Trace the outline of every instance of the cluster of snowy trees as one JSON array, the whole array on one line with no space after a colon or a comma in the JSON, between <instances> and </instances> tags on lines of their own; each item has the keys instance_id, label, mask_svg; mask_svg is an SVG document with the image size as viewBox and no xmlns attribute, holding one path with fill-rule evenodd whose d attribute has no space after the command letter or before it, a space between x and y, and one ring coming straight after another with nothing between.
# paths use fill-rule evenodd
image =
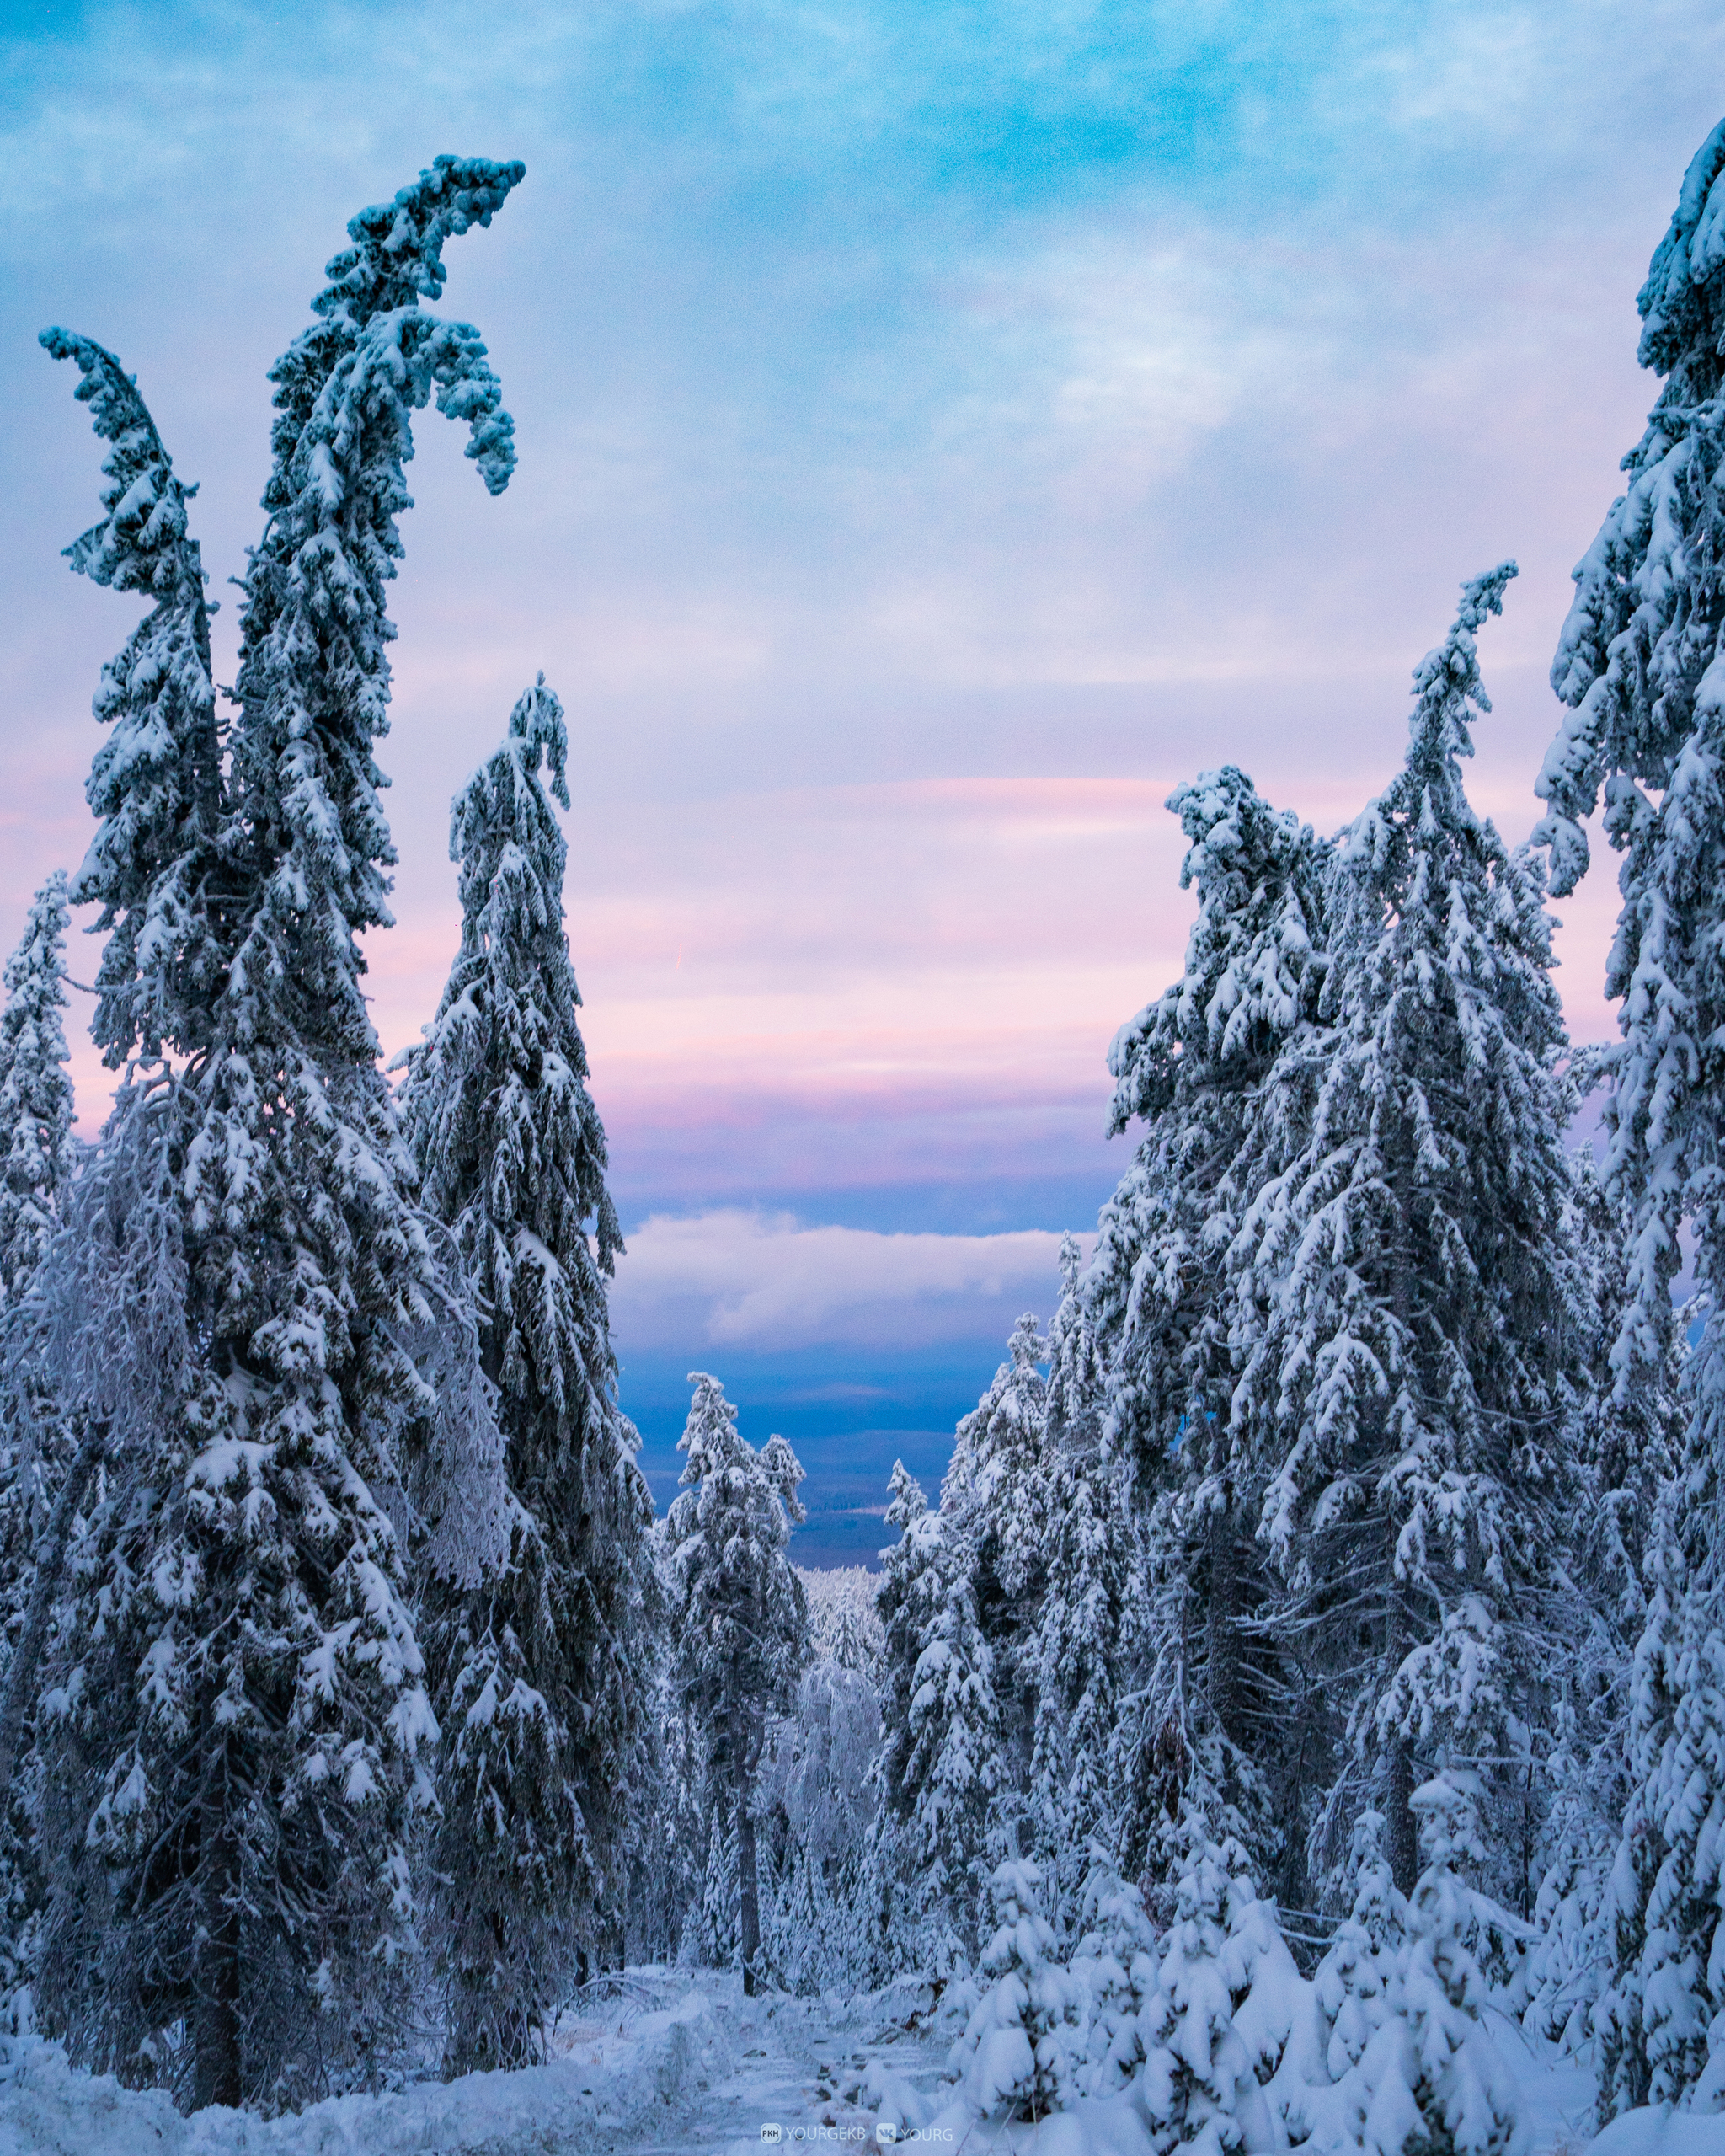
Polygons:
<instances>
[{"instance_id":1,"label":"cluster of snowy trees","mask_svg":"<svg viewBox=\"0 0 1725 2156\"><path fill-rule=\"evenodd\" d=\"M1075 1926L1090 1845L1098 1836L1135 1873L1192 1806L1239 1842L1284 1907L1316 1912L1343 1889L1354 1821L1380 1813L1398 1891L1412 1893L1419 1866L1413 1795L1439 1763L1477 1773L1500 1856L1493 1886L1530 1910L1548 1760L1570 1710L1561 1669L1590 1607L1569 1538L1586 1508L1599 1331L1594 1281L1605 1270L1612 1225L1566 1147L1573 1110L1537 858L1511 854L1467 802L1461 772L1484 699L1475 640L1514 570L1508 564L1468 586L1450 636L1421 663L1404 769L1336 840L1320 841L1226 768L1177 793L1199 904L1184 976L1115 1041L1116 1123L1145 1129L1084 1269L1074 1248L1048 1341L1023 1319L991 1394L962 1427L937 1514L908 1521L885 1594L924 1610L895 1646L907 1709L885 1788L920 1873L941 1831L946 1875L972 1887L1008 1856L1043 1864L1057 1935ZM1618 1533L1635 1539L1642 1522L1616 1508Z\"/></svg>"},{"instance_id":2,"label":"cluster of snowy trees","mask_svg":"<svg viewBox=\"0 0 1725 2156\"><path fill-rule=\"evenodd\" d=\"M244 575L236 686L218 698L188 488L120 362L88 339L47 331L106 444L101 520L67 549L74 568L148 607L99 684L89 854L39 892L6 975L0 1040L0 1980L79 2060L196 2102L282 2105L406 2071L525 2063L581 1983L629 1957L735 1967L746 1987L853 1988L918 1971L964 2010L953 2070L977 2111L1017 2116L1127 2095L1156 2146L1510 2149L1515 2102L1479 2015L1488 1990L1547 2034L1596 2044L1602 2106L1725 2101L1725 1348L1715 1303L1725 1249L1725 124L1694 161L1640 303L1663 394L1583 566L1552 677L1567 714L1539 784L1546 818L1514 852L1468 801L1463 773L1487 703L1477 648L1515 568L1468 582L1450 632L1418 666L1402 767L1341 832L1322 838L1226 767L1176 791L1197 911L1182 976L1115 1038L1114 1125L1135 1147L1088 1256L1069 1238L1049 1329L1027 1316L957 1443L937 1503L897 1468L879 1581L820 1581L789 1561L803 1471L782 1437L751 1446L716 1378L695 1375L680 1495L657 1522L619 1399L606 1289L622 1249L563 922L568 731L542 675L452 806L462 937L440 1007L392 1088L365 1008L360 937L387 926L387 615L414 412L435 399L494 495L513 469L512 427L477 331L436 315L444 244L502 208L522 168L449 158L353 224L306 329L279 361L264 532ZM1610 971L1621 1041L1573 1050L1553 987L1549 895L1574 887L1601 791L1624 899ZM99 1137L77 1141L64 1029L69 907L98 908L95 1038L120 1083ZM1604 1164L1574 1135L1600 1102Z\"/></svg>"},{"instance_id":3,"label":"cluster of snowy trees","mask_svg":"<svg viewBox=\"0 0 1725 2156\"><path fill-rule=\"evenodd\" d=\"M1295 2144L1486 2149L1513 2145L1513 2093L1478 2019L1488 1988L1547 2035L1595 2042L1603 2117L1637 2104L1725 2102L1725 1341L1717 1307L1725 1227L1725 663L1718 538L1725 509L1725 124L1693 161L1641 299L1643 360L1665 383L1618 500L1581 564L1551 677L1567 713L1537 786L1547 814L1514 853L1468 803L1462 773L1486 700L1476 642L1515 572L1509 563L1467 585L1449 636L1420 663L1403 769L1340 833L1322 839L1226 768L1176 793L1199 907L1183 976L1116 1037L1114 1124L1139 1140L1085 1266L1073 1257L1047 1340L1023 1320L991 1393L964 1426L937 1512L900 1480L883 1605L888 1618L879 1892L938 1880L956 1959L975 1957L987 1879L998 1923L980 1961L990 1977L956 2059L981 2107L1036 2111L1102 2092L1120 2067L1119 2000L1132 2001L1130 2073L1158 2141L1252 2145L1264 2101ZM1601 794L1624 901L1608 973L1622 1035L1610 1049L1573 1050L1553 987L1548 894L1573 889ZM1145 1883L1151 1932L1133 1894L1120 1937L1097 1921L1120 1875ZM1274 1971L1293 1944L1310 1975Z\"/></svg>"},{"instance_id":4,"label":"cluster of snowy trees","mask_svg":"<svg viewBox=\"0 0 1725 2156\"><path fill-rule=\"evenodd\" d=\"M0 1704L9 1955L76 2057L200 2102L282 2104L382 2073L425 2038L428 1987L441 2005L435 2046L450 2068L521 2058L590 1959L617 1951L653 1736L654 1664L629 1651L660 1607L649 1504L617 1400L602 1282L619 1245L562 929L563 846L545 786L566 801L562 710L541 684L455 804L465 930L447 993L398 1096L386 1078L362 992L360 937L387 925L390 843L375 752L389 703L386 584L397 572L414 413L429 402L470 429L467 452L493 495L510 478L513 431L477 331L436 314L445 242L492 220L523 168L444 158L391 202L356 217L304 331L278 362L264 528L243 576L236 686L218 699L191 500L131 377L89 339L48 331L107 447L100 520L68 550L73 567L149 607L103 678L94 709L108 730L88 786L99 829L77 876L45 886L7 978L3 1072L7 1672ZM120 1083L98 1142L75 1145L61 1019L67 900L100 909L95 1038Z\"/></svg>"},{"instance_id":5,"label":"cluster of snowy trees","mask_svg":"<svg viewBox=\"0 0 1725 2156\"><path fill-rule=\"evenodd\" d=\"M355 217L306 330L278 362L265 528L245 575L236 687L218 698L191 501L131 377L91 340L49 330L105 444L101 520L67 550L74 569L148 604L94 699L106 731L87 789L99 826L82 869L44 885L6 974L0 1055L0 1978L78 2061L197 2104L286 2105L408 2072L526 2063L584 1980L633 1953L738 1958L751 1986L764 1972L756 1822L771 1786L769 1878L850 1857L863 1793L852 1753L874 1741L869 1608L815 1624L787 1549L802 1471L782 1438L751 1448L714 1380L696 1378L682 1496L658 1523L618 1394L606 1287L622 1249L564 925L568 730L542 674L452 804L462 936L440 1006L392 1089L363 998L360 935L387 927L391 844L374 750L388 718L387 581L397 573L414 413L429 403L470 427L468 452L494 495L513 471L513 429L477 331L435 315L446 240L491 222L523 168L446 157L388 203ZM99 909L95 1039L120 1084L99 1138L77 1141L63 1020L70 905ZM795 1956L788 1895L768 1893L774 1955ZM825 1745L816 1762L788 1740L797 1710Z\"/></svg>"}]
</instances>

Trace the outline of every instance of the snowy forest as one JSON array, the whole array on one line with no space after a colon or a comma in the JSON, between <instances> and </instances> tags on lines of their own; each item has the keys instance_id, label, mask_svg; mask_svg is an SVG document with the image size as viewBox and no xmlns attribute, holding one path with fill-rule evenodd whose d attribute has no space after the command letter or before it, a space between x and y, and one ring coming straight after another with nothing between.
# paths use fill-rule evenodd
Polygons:
<instances>
[{"instance_id":1,"label":"snowy forest","mask_svg":"<svg viewBox=\"0 0 1725 2156\"><path fill-rule=\"evenodd\" d=\"M1506 2156L1531 2145L1520 2045L1585 2072L1597 2130L1647 2108L1725 2109L1725 122L1696 155L1639 298L1642 362L1664 386L1582 561L1551 671L1559 709L1530 842L1509 848L1466 789L1512 561L1473 577L1413 676L1405 759L1340 831L1322 836L1224 762L1172 794L1196 911L1182 972L1107 1049L1122 1174L958 1432L937 1501L901 1465L890 1483L879 1574L802 1572L793 1561L803 1469L783 1437L743 1431L718 1376L693 1373L679 1495L657 1518L621 1400L606 1293L625 1254L581 1033L563 897L572 757L562 703L540 675L451 805L462 939L419 1043L387 1070L364 998L360 937L387 928L393 850L379 764L414 415L435 403L494 495L515 468L514 430L478 331L438 314L446 243L504 211L523 167L448 157L352 224L304 329L277 361L264 527L238 580L238 670L217 688L194 501L122 361L84 334L45 330L103 445L99 519L66 548L72 568L147 609L97 684L88 853L40 890L6 969L0 1040L1 2107L114 2077L159 2121L220 2105L287 2125L309 2105L550 2080L560 2019L591 2000L672 1999L701 1982L836 2030L860 1998L923 2046L920 2083L857 2052L815 2085L828 2129L1017 2148L1063 2116L1061 2149ZM1572 1044L1552 980L1551 906L1591 872L1586 825L1601 804L1622 897L1609 977L1621 1037ZM94 1036L117 1086L99 1136L76 1137L66 1035L71 907L99 910Z\"/></svg>"}]
</instances>

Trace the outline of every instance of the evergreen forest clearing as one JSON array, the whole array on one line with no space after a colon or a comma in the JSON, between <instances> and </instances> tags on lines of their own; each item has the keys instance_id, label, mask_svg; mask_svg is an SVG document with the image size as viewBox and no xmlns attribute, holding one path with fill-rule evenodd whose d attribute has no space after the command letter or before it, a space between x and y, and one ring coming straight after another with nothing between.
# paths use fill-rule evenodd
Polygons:
<instances>
[{"instance_id":1,"label":"evergreen forest clearing","mask_svg":"<svg viewBox=\"0 0 1725 2156\"><path fill-rule=\"evenodd\" d=\"M0 1028L0 2152L718 2149L774 2140L1135 2155L1486 2156L1725 2150L1725 1340L1713 1277L1725 1265L1725 122L1692 161L1638 302L1658 400L1581 565L1551 677L1562 708L1532 840L1512 851L1469 802L1464 773L1491 709L1479 653L1516 566L1485 568L1415 671L1405 762L1338 832L1318 835L1225 762L1173 793L1197 910L1182 976L1121 1028L1108 1053L1125 1171L958 1434L938 1500L895 1469L879 1574L801 1572L790 1555L804 1469L783 1437L749 1438L718 1376L693 1372L680 1492L657 1518L620 1399L606 1297L623 1252L563 904L572 747L560 698L540 675L452 805L462 941L422 1041L387 1072L361 989L360 937L387 928L392 846L377 762L414 417L435 404L494 495L515 470L514 429L478 329L441 315L445 246L505 211L523 166L447 157L353 222L303 329L277 362L264 532L245 561L235 683L217 692L193 500L121 361L84 334L45 330L104 445L100 518L67 549L72 569L147 607L98 685L88 853L40 889L5 974ZM1623 899L1609 977L1621 1038L1577 1050L1553 986L1551 907L1590 871L1586 822L1601 804ZM77 1141L63 1020L70 907L100 909L94 1036L118 1084L99 1137Z\"/></svg>"}]
</instances>

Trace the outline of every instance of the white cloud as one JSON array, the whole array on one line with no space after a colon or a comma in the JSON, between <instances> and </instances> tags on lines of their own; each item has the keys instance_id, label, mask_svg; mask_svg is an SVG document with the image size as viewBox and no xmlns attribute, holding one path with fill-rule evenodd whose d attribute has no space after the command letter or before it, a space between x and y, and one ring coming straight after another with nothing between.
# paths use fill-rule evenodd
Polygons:
<instances>
[{"instance_id":1,"label":"white cloud","mask_svg":"<svg viewBox=\"0 0 1725 2156\"><path fill-rule=\"evenodd\" d=\"M624 1351L684 1345L692 1357L708 1345L772 1349L833 1342L915 1345L999 1333L1026 1307L1048 1316L1058 1294L1059 1234L1034 1230L984 1236L932 1233L884 1233L845 1227L804 1225L790 1215L723 1208L685 1218L654 1214L632 1234L611 1298L614 1325Z\"/></svg>"}]
</instances>

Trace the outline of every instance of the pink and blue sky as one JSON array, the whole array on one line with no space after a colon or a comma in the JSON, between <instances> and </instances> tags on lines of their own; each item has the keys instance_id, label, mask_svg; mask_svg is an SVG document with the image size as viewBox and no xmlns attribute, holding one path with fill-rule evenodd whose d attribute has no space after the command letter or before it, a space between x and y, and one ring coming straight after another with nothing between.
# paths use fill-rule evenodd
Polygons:
<instances>
[{"instance_id":1,"label":"pink and blue sky","mask_svg":"<svg viewBox=\"0 0 1725 2156\"><path fill-rule=\"evenodd\" d=\"M1705 0L1429 4L825 0L477 6L8 4L0 46L8 214L0 234L1 944L43 875L83 855L95 675L130 626L129 604L69 575L58 551L95 514L98 445L34 333L57 321L120 351L198 495L199 535L219 586L258 532L271 362L296 332L347 218L445 150L526 159L529 177L492 229L451 245L446 311L481 325L518 425L519 475L490 501L439 421L422 423L400 583L392 774L398 925L369 948L377 1030L393 1051L433 1009L457 931L446 803L541 666L572 718L569 928L629 1247L614 1303L625 1388L662 1493L692 1367L725 1376L753 1436L790 1436L825 1505L873 1504L895 1451L932 1479L1021 1308L1049 1310L1059 1231L1090 1228L1125 1158L1103 1136L1111 1034L1178 970L1188 914L1167 792L1201 767L1239 762L1273 799L1331 828L1387 778L1402 754L1410 667L1445 629L1461 579L1513 554L1524 573L1482 648L1498 711L1482 730L1473 791L1513 841L1534 821L1531 782L1556 715L1544 676L1579 557L1657 388L1635 366L1635 295L1690 155L1725 108L1725 17ZM1573 1031L1599 1038L1613 870L1602 847L1559 939ZM801 1538L811 1555L872 1550L879 1522L832 1516ZM86 1128L104 1112L103 1074L81 1041L75 1060Z\"/></svg>"}]
</instances>

